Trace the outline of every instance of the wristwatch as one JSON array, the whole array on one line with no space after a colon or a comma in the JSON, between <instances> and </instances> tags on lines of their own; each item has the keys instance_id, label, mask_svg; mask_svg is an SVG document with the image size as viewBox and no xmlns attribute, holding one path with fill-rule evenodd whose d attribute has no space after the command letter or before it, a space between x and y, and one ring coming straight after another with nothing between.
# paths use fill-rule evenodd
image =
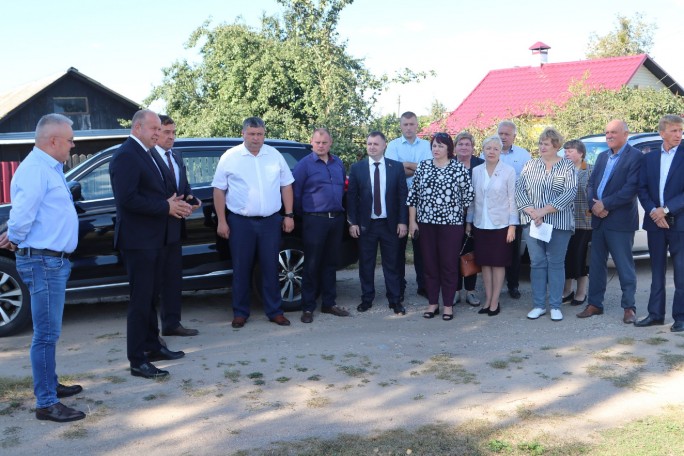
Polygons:
<instances>
[{"instance_id":1,"label":"wristwatch","mask_svg":"<svg viewBox=\"0 0 684 456\"><path fill-rule=\"evenodd\" d=\"M294 218L294 213L292 212L288 212L290 213L285 213L284 215L285 217Z\"/></svg>"}]
</instances>

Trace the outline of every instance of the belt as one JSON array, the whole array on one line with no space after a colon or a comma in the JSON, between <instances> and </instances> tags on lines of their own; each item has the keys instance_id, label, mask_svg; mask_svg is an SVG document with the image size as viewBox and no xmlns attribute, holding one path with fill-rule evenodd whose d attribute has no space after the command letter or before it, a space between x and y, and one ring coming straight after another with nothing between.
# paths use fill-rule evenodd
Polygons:
<instances>
[{"instance_id":1,"label":"belt","mask_svg":"<svg viewBox=\"0 0 684 456\"><path fill-rule=\"evenodd\" d=\"M315 216L327 218L331 218L329 219L335 218L344 214L344 212L304 212L303 215L311 216Z\"/></svg>"},{"instance_id":2,"label":"belt","mask_svg":"<svg viewBox=\"0 0 684 456\"><path fill-rule=\"evenodd\" d=\"M275 213L268 216L246 216L232 212L233 211L228 211L229 213L248 219L264 219L272 217Z\"/></svg>"},{"instance_id":3,"label":"belt","mask_svg":"<svg viewBox=\"0 0 684 456\"><path fill-rule=\"evenodd\" d=\"M64 258L68 259L71 255L71 253L56 251L48 249L37 249L28 247L26 248L20 248L16 250L16 254L22 256L47 256Z\"/></svg>"},{"instance_id":4,"label":"belt","mask_svg":"<svg viewBox=\"0 0 684 456\"><path fill-rule=\"evenodd\" d=\"M388 219L386 218L374 218L376 219L371 218L370 221L373 222L387 222Z\"/></svg>"}]
</instances>

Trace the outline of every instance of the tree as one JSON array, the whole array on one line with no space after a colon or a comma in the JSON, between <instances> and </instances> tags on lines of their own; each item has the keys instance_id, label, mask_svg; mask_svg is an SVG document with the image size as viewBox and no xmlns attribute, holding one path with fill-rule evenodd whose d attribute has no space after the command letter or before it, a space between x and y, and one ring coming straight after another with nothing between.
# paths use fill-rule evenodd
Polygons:
<instances>
[{"instance_id":1,"label":"tree","mask_svg":"<svg viewBox=\"0 0 684 456\"><path fill-rule=\"evenodd\" d=\"M595 33L590 34L586 57L590 59L621 56L633 55L649 53L653 44L653 34L657 27L656 23L645 23L642 13L637 13L631 18L620 15L617 16L617 26L613 31L603 36L599 36Z\"/></svg>"},{"instance_id":2,"label":"tree","mask_svg":"<svg viewBox=\"0 0 684 456\"><path fill-rule=\"evenodd\" d=\"M177 121L181 135L232 136L239 135L242 119L254 115L262 117L266 123L269 136L308 142L313 127L326 126L334 136L333 151L350 162L363 146L365 138L359 140L358 134L365 131L372 118L372 109L378 96L391 80L385 75L377 77L365 68L363 60L348 55L345 42L339 42L337 30L340 11L354 0L276 0L286 8L281 17L263 15L259 29L252 29L241 23L221 24L211 29L207 22L192 33L187 48L199 47L201 62L193 65L184 60L163 69L164 77L162 84L154 89L147 102L162 98L166 103L167 113ZM405 70L395 77L413 80L424 75Z\"/></svg>"}]
</instances>

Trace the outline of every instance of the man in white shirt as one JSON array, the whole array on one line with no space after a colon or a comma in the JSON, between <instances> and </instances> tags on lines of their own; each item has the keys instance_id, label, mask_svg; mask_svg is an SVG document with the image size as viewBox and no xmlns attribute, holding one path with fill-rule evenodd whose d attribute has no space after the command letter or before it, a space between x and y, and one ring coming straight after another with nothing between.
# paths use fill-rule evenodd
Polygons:
<instances>
[{"instance_id":1,"label":"man in white shirt","mask_svg":"<svg viewBox=\"0 0 684 456\"><path fill-rule=\"evenodd\" d=\"M254 260L257 255L262 273L262 295L264 310L270 321L282 326L290 326L290 321L283 316L282 303L278 281L278 255L282 230L289 234L294 228L292 174L285 160L278 150L265 144L265 125L262 119L253 116L243 121L242 136L245 142L226 151L219 161L212 184L215 208L218 220L217 235L229 240L233 270L233 328L242 328L250 315L249 305L250 301L249 286ZM285 218L280 216L281 200L285 210Z\"/></svg>"},{"instance_id":2,"label":"man in white shirt","mask_svg":"<svg viewBox=\"0 0 684 456\"><path fill-rule=\"evenodd\" d=\"M502 162L511 166L516 170L516 181L519 178L525 163L531 159L531 155L526 149L516 146L513 144L517 135L517 127L512 121L503 121L499 123L497 132L502 142L503 146L500 158ZM509 295L514 299L519 299L521 296L519 289L520 259L520 250L522 235L522 225L517 225L515 239L510 245L513 251L511 265L506 268L506 278Z\"/></svg>"},{"instance_id":3,"label":"man in white shirt","mask_svg":"<svg viewBox=\"0 0 684 456\"><path fill-rule=\"evenodd\" d=\"M402 136L389 142L384 156L402 163L406 178L407 188L410 189L418 162L432 158L430 142L417 137L418 121L415 113L408 111L402 114L400 118L400 128L402 132ZM427 296L425 288L425 282L423 274L423 263L418 241L412 240L414 268L416 273L417 293L422 296ZM401 296L403 302L406 285L405 274L405 265L406 261L405 250L407 245L408 237L400 239L400 252L398 256L398 268L400 276Z\"/></svg>"}]
</instances>

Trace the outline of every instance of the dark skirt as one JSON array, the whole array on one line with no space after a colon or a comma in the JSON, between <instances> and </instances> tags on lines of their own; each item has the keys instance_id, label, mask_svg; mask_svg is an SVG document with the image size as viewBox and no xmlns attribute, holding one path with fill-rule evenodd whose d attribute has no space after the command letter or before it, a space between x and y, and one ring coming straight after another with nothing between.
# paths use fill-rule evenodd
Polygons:
<instances>
[{"instance_id":1,"label":"dark skirt","mask_svg":"<svg viewBox=\"0 0 684 456\"><path fill-rule=\"evenodd\" d=\"M588 267L587 263L588 247L592 237L592 230L576 229L569 242L565 259L565 279L576 279L588 275Z\"/></svg>"},{"instance_id":2,"label":"dark skirt","mask_svg":"<svg viewBox=\"0 0 684 456\"><path fill-rule=\"evenodd\" d=\"M505 267L510 266L512 259L512 252L511 245L506 242L508 227L500 229L479 229L473 226L475 258L476 263L481 266L500 267Z\"/></svg>"}]
</instances>

